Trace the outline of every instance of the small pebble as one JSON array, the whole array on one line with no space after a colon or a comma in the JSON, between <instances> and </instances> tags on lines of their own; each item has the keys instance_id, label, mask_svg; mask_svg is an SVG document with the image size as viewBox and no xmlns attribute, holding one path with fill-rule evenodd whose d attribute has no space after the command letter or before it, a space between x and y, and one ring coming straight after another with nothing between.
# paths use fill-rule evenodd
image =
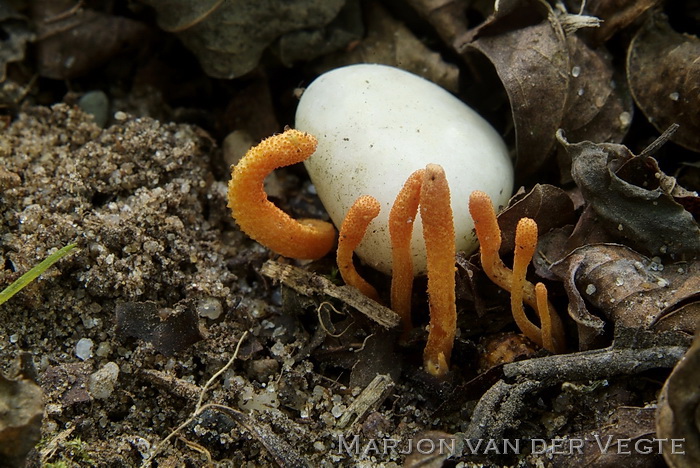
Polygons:
<instances>
[{"instance_id":1,"label":"small pebble","mask_svg":"<svg viewBox=\"0 0 700 468\"><path fill-rule=\"evenodd\" d=\"M104 128L108 120L109 100L106 94L102 91L96 90L98 91L91 91L83 95L78 102L78 106L84 111L93 116L95 122L99 127Z\"/></svg>"},{"instance_id":2,"label":"small pebble","mask_svg":"<svg viewBox=\"0 0 700 468\"><path fill-rule=\"evenodd\" d=\"M94 344L92 340L88 338L82 338L76 343L75 352L77 357L83 361L92 358L93 354L92 353L92 349Z\"/></svg>"},{"instance_id":3,"label":"small pebble","mask_svg":"<svg viewBox=\"0 0 700 468\"><path fill-rule=\"evenodd\" d=\"M218 319L221 316L223 309L221 302L217 299L213 297L206 297L199 300L196 305L196 310L199 316L202 317L208 318L212 320Z\"/></svg>"},{"instance_id":4,"label":"small pebble","mask_svg":"<svg viewBox=\"0 0 700 468\"><path fill-rule=\"evenodd\" d=\"M91 396L96 399L105 399L111 396L114 390L114 386L118 379L120 368L115 362L109 362L90 376L88 384L88 390Z\"/></svg>"},{"instance_id":5,"label":"small pebble","mask_svg":"<svg viewBox=\"0 0 700 468\"><path fill-rule=\"evenodd\" d=\"M255 142L248 132L241 130L235 130L226 136L223 142L223 155L225 163L230 166L237 163L255 143Z\"/></svg>"}]
</instances>

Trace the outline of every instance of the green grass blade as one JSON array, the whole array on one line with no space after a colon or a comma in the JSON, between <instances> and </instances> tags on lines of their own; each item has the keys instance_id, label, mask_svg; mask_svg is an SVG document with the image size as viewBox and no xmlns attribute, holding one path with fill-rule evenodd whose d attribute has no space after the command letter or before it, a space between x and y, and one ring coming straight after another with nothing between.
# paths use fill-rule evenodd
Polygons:
<instances>
[{"instance_id":1,"label":"green grass blade","mask_svg":"<svg viewBox=\"0 0 700 468\"><path fill-rule=\"evenodd\" d=\"M75 242L64 247L52 254L40 263L32 268L11 284L0 293L0 305L1 305L39 276L46 270L59 260L72 251L77 245Z\"/></svg>"}]
</instances>

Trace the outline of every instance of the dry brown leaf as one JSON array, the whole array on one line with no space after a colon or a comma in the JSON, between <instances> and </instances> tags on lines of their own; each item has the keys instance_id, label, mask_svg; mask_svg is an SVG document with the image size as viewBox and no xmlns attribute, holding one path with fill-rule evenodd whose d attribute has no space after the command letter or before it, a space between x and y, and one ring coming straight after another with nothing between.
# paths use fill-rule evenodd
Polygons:
<instances>
[{"instance_id":1,"label":"dry brown leaf","mask_svg":"<svg viewBox=\"0 0 700 468\"><path fill-rule=\"evenodd\" d=\"M583 466L597 468L608 468L613 466L643 468L653 468L658 466L661 461L658 451L658 444L651 440L655 437L654 408L618 407L602 427L590 432L570 435L570 439L579 439L585 441L580 451L572 449L571 453L555 455L553 459L554 465L563 468L571 468Z\"/></svg>"},{"instance_id":2,"label":"dry brown leaf","mask_svg":"<svg viewBox=\"0 0 700 468\"><path fill-rule=\"evenodd\" d=\"M673 30L663 15L649 18L630 43L627 58L627 70L629 85L636 103L651 123L662 133L672 124L676 123L681 126L671 138L674 142L694 151L700 151L700 66L700 38L687 34L681 34Z\"/></svg>"},{"instance_id":3,"label":"dry brown leaf","mask_svg":"<svg viewBox=\"0 0 700 468\"><path fill-rule=\"evenodd\" d=\"M561 127L570 135L575 136L577 140L588 139L595 141L620 142L629 128L632 110L632 101L626 88L614 80L611 56L599 50L593 50L575 36L568 36L567 40L570 54L570 82L566 113Z\"/></svg>"},{"instance_id":4,"label":"dry brown leaf","mask_svg":"<svg viewBox=\"0 0 700 468\"><path fill-rule=\"evenodd\" d=\"M354 49L339 56L328 56L321 64L322 68L319 72L338 67L358 63L377 63L401 68L423 77L454 93L458 92L459 84L459 70L457 66L444 61L440 54L430 49L421 41L402 23L394 18L382 7L376 3L370 3L366 5L367 29L367 35Z\"/></svg>"},{"instance_id":5,"label":"dry brown leaf","mask_svg":"<svg viewBox=\"0 0 700 468\"><path fill-rule=\"evenodd\" d=\"M515 243L515 231L520 218L527 217L533 219L537 222L540 237L552 229L573 223L575 219L575 214L572 200L564 190L548 184L536 184L531 191L521 198L511 202L510 206L498 215L498 221L502 231L502 243L500 251L502 255L513 251Z\"/></svg>"},{"instance_id":6,"label":"dry brown leaf","mask_svg":"<svg viewBox=\"0 0 700 468\"><path fill-rule=\"evenodd\" d=\"M216 78L235 78L253 70L257 65L264 51L277 41L281 58L289 63L299 57L310 59L346 46L350 42L359 38L359 34L346 30L342 20L330 25L341 13L347 0L304 0L292 2L281 0L210 0L203 2L199 0L143 0L157 11L159 26L166 31L175 33L198 58L206 74Z\"/></svg>"},{"instance_id":7,"label":"dry brown leaf","mask_svg":"<svg viewBox=\"0 0 700 468\"><path fill-rule=\"evenodd\" d=\"M585 2L585 12L602 20L600 27L586 31L586 34L595 44L600 44L606 41L620 30L628 26L648 10L661 2L658 0L589 0Z\"/></svg>"},{"instance_id":8,"label":"dry brown leaf","mask_svg":"<svg viewBox=\"0 0 700 468\"><path fill-rule=\"evenodd\" d=\"M694 301L689 303L680 305L678 308L669 310L659 316L658 320L653 325L654 330L661 332L666 331L684 331L688 333L692 332L700 323L700 290L695 295L686 299Z\"/></svg>"},{"instance_id":9,"label":"dry brown leaf","mask_svg":"<svg viewBox=\"0 0 700 468\"><path fill-rule=\"evenodd\" d=\"M562 260L552 265L551 270L563 281L569 300L569 315L578 323L581 344L586 349L596 335L603 332L604 321L588 310L589 303L616 325L632 328L652 328L662 317L670 315L689 301L697 301L697 295L700 290L700 262L664 264L644 256L625 246L614 244L586 245L575 250ZM687 314L683 321L678 316L673 325L665 324L670 328L692 334L700 322L690 323Z\"/></svg>"},{"instance_id":10,"label":"dry brown leaf","mask_svg":"<svg viewBox=\"0 0 700 468\"><path fill-rule=\"evenodd\" d=\"M696 335L693 344L684 357L677 365L665 383L659 398L656 415L656 423L657 437L665 440L663 454L665 460L671 468L688 468L700 466L700 393L698 389L700 385L700 335ZM679 449L672 450L671 439L684 439L682 446L684 454L678 454Z\"/></svg>"},{"instance_id":11,"label":"dry brown leaf","mask_svg":"<svg viewBox=\"0 0 700 468\"><path fill-rule=\"evenodd\" d=\"M632 110L631 102L624 87L614 85L611 57L591 49L575 35L565 33L565 20L572 15L558 15L543 2L511 1L499 3L499 8L484 24L462 35L458 40L458 50L463 51L472 49L481 52L494 66L509 98L515 128L517 153L516 172L521 178L527 178L541 168L551 155L554 148L556 130L561 128L583 138L595 141L621 141L628 129Z\"/></svg>"},{"instance_id":12,"label":"dry brown leaf","mask_svg":"<svg viewBox=\"0 0 700 468\"><path fill-rule=\"evenodd\" d=\"M468 46L483 53L493 64L507 92L511 105L516 134L517 157L515 170L522 178L530 175L544 164L554 145L554 134L561 125L563 119L568 90L568 79L565 70L569 70L568 53L563 32L549 21L544 22L494 36L481 36Z\"/></svg>"},{"instance_id":13,"label":"dry brown leaf","mask_svg":"<svg viewBox=\"0 0 700 468\"><path fill-rule=\"evenodd\" d=\"M626 146L615 144L597 144L587 141L568 143L560 131L558 137L572 161L571 174L586 200L602 220L608 232L638 250L652 255L691 256L700 253L700 228L690 213L673 198L672 189L677 183L662 172L653 158L633 155Z\"/></svg>"},{"instance_id":14,"label":"dry brown leaf","mask_svg":"<svg viewBox=\"0 0 700 468\"><path fill-rule=\"evenodd\" d=\"M71 79L85 74L104 65L116 56L143 48L147 40L148 28L143 24L125 17L114 16L92 10L80 8L72 11L76 4L73 0L38 0L32 3L33 18L37 26L37 42L36 55L38 72L42 76L55 79Z\"/></svg>"}]
</instances>

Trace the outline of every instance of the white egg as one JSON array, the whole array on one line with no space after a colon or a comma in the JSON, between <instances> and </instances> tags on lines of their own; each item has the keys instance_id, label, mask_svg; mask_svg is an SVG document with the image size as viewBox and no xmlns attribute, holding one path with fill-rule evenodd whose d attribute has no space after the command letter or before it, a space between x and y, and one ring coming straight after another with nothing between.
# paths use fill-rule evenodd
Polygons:
<instances>
[{"instance_id":1,"label":"white egg","mask_svg":"<svg viewBox=\"0 0 700 468\"><path fill-rule=\"evenodd\" d=\"M385 273L391 272L391 251L388 226L389 212L399 191L410 174L430 163L440 164L444 168L449 182L455 225L457 250L474 251L477 243L468 209L468 197L473 190L482 190L490 196L496 206L505 204L511 195L513 180L513 167L503 140L489 124L473 110L444 89L409 72L383 65L361 64L336 69L319 76L303 93L296 114L296 128L314 135L319 141L317 150L305 163L320 198L336 226L340 226L347 212L357 197L366 194L376 197L382 206L381 213L370 225L366 235L356 252L365 263ZM425 272L426 256L419 214L414 225L413 244L414 268L417 274Z\"/></svg>"}]
</instances>

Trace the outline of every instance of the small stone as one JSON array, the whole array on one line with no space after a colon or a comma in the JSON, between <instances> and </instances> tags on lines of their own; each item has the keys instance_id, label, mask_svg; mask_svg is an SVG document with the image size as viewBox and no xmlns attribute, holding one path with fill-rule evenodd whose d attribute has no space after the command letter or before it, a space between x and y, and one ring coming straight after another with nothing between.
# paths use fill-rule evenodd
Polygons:
<instances>
[{"instance_id":1,"label":"small stone","mask_svg":"<svg viewBox=\"0 0 700 468\"><path fill-rule=\"evenodd\" d=\"M88 391L93 398L98 399L105 399L111 396L114 390L114 386L118 379L120 368L115 362L109 362L94 373L90 375L88 383Z\"/></svg>"},{"instance_id":2,"label":"small stone","mask_svg":"<svg viewBox=\"0 0 700 468\"><path fill-rule=\"evenodd\" d=\"M619 120L621 127L625 128L629 126L631 123L632 119L632 115L628 112L622 112L619 116Z\"/></svg>"},{"instance_id":3,"label":"small stone","mask_svg":"<svg viewBox=\"0 0 700 468\"><path fill-rule=\"evenodd\" d=\"M279 356L283 354L285 350L285 349L284 345L280 342L276 342L270 349L272 353L273 354Z\"/></svg>"},{"instance_id":4,"label":"small stone","mask_svg":"<svg viewBox=\"0 0 700 468\"><path fill-rule=\"evenodd\" d=\"M227 135L223 142L223 155L225 163L230 166L231 165L236 164L255 143L254 139L250 135L249 133L243 130L236 130Z\"/></svg>"},{"instance_id":5,"label":"small stone","mask_svg":"<svg viewBox=\"0 0 700 468\"><path fill-rule=\"evenodd\" d=\"M338 418L343 415L347 408L346 405L342 404L338 404L338 405L333 406L331 410L331 414L336 418Z\"/></svg>"},{"instance_id":6,"label":"small stone","mask_svg":"<svg viewBox=\"0 0 700 468\"><path fill-rule=\"evenodd\" d=\"M98 126L104 128L108 120L109 100L107 96L103 91L98 90L96 91L91 91L83 95L78 102L78 106L87 113L92 115L95 122Z\"/></svg>"},{"instance_id":7,"label":"small stone","mask_svg":"<svg viewBox=\"0 0 700 468\"><path fill-rule=\"evenodd\" d=\"M96 355L103 358L108 356L111 352L112 351L110 343L106 341L104 341L99 344L96 351L95 352Z\"/></svg>"},{"instance_id":8,"label":"small stone","mask_svg":"<svg viewBox=\"0 0 700 468\"><path fill-rule=\"evenodd\" d=\"M217 299L213 297L206 297L199 300L196 305L196 309L197 313L200 317L204 317L213 320L217 319L222 315L223 309L221 302Z\"/></svg>"},{"instance_id":9,"label":"small stone","mask_svg":"<svg viewBox=\"0 0 700 468\"><path fill-rule=\"evenodd\" d=\"M92 349L94 344L92 340L88 338L81 338L76 344L75 349L75 353L78 358L84 361L93 357Z\"/></svg>"}]
</instances>

